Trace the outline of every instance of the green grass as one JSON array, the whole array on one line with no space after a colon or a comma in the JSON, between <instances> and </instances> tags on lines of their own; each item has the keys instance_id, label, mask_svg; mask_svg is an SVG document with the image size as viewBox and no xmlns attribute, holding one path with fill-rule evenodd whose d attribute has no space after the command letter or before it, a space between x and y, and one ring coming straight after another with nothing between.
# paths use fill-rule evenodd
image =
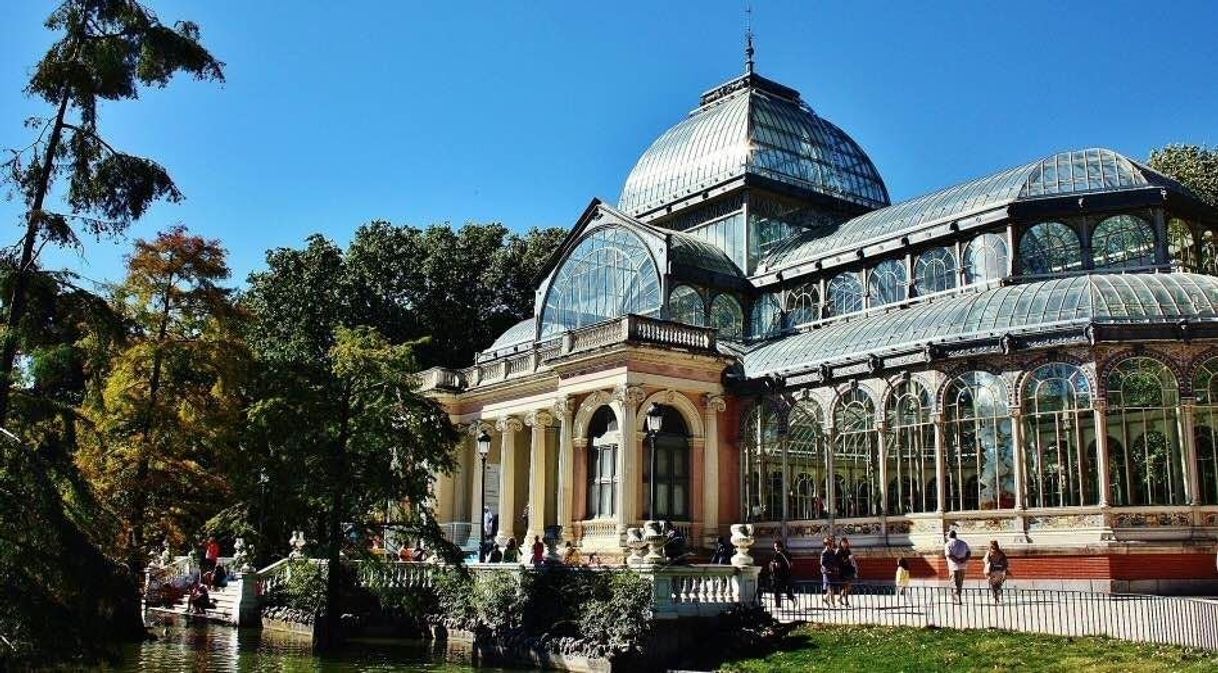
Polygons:
<instances>
[{"instance_id":1,"label":"green grass","mask_svg":"<svg viewBox=\"0 0 1218 673\"><path fill-rule=\"evenodd\" d=\"M742 673L823 671L835 673L882 671L886 673L929 673L967 671L1026 673L1070 672L1107 673L1185 673L1218 672L1218 655L1185 648L1140 644L1099 637L1071 638L999 631L959 631L943 629L896 628L864 626L805 626L792 631L775 652L763 657L727 662L722 670Z\"/></svg>"}]
</instances>

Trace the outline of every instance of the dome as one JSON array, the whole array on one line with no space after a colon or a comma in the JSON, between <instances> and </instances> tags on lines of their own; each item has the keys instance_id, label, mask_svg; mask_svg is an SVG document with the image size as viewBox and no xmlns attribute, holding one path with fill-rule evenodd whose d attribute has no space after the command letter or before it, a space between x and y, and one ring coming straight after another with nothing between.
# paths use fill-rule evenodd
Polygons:
<instances>
[{"instance_id":1,"label":"dome","mask_svg":"<svg viewBox=\"0 0 1218 673\"><path fill-rule=\"evenodd\" d=\"M657 139L643 154L629 174L619 201L619 208L635 217L733 179L748 175L763 177L870 209L889 205L888 192L876 168L861 147L841 129L816 114L794 90L751 73L731 81L703 95L700 107Z\"/></svg>"}]
</instances>

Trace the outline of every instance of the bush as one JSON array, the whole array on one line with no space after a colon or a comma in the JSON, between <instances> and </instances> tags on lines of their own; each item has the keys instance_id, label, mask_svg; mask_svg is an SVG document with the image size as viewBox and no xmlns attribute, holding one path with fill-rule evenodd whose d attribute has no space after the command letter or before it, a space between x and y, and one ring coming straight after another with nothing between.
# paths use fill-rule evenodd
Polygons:
<instances>
[{"instance_id":1,"label":"bush","mask_svg":"<svg viewBox=\"0 0 1218 673\"><path fill-rule=\"evenodd\" d=\"M312 615L320 614L325 606L327 577L325 566L304 559L289 561L284 571L284 581L263 599L269 607L286 608L292 611Z\"/></svg>"},{"instance_id":2,"label":"bush","mask_svg":"<svg viewBox=\"0 0 1218 673\"><path fill-rule=\"evenodd\" d=\"M651 613L652 589L650 581L633 572L620 572L598 573L602 581L593 594L580 606L579 629L584 639L614 651L631 649L642 641L649 629Z\"/></svg>"}]
</instances>

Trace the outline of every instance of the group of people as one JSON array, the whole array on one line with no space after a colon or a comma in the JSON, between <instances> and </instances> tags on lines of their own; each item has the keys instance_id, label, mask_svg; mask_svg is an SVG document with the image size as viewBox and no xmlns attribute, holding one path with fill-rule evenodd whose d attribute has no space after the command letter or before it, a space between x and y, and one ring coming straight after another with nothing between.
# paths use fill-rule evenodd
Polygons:
<instances>
[{"instance_id":1,"label":"group of people","mask_svg":"<svg viewBox=\"0 0 1218 673\"><path fill-rule=\"evenodd\" d=\"M484 561L488 563L497 563L520 564L522 559L522 549L515 537L509 537L502 550L497 542L489 541L483 553ZM546 561L545 555L546 548L540 537L535 535L530 552L529 563L536 566L543 565Z\"/></svg>"},{"instance_id":2,"label":"group of people","mask_svg":"<svg viewBox=\"0 0 1218 673\"><path fill-rule=\"evenodd\" d=\"M956 530L948 532L948 538L944 547L944 555L952 585L953 601L959 605L968 563L972 555L969 545L957 535ZM983 560L983 572L995 603L1001 603L1004 583L1011 576L1009 559L996 540L991 540Z\"/></svg>"}]
</instances>

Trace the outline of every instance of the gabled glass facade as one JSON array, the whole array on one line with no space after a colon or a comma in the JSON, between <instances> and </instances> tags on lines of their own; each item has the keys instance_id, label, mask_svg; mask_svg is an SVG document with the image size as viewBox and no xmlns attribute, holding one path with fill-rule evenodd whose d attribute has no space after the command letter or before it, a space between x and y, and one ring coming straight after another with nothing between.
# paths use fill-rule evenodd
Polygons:
<instances>
[{"instance_id":1,"label":"gabled glass facade","mask_svg":"<svg viewBox=\"0 0 1218 673\"><path fill-rule=\"evenodd\" d=\"M577 245L560 265L549 287L541 316L540 338L557 336L565 331L597 323L607 319L627 314L654 315L659 313L662 303L660 279L656 263L647 247L638 235L621 226L609 226L594 230Z\"/></svg>"}]
</instances>

